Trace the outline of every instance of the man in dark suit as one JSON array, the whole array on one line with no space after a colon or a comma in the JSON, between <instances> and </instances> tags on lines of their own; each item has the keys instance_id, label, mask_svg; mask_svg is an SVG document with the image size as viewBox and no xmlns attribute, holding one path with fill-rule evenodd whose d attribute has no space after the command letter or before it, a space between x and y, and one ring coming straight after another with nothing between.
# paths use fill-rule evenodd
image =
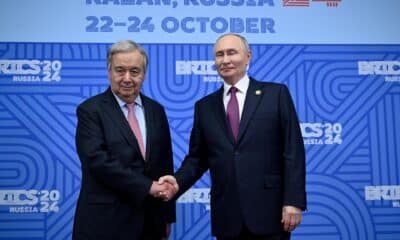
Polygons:
<instances>
[{"instance_id":1,"label":"man in dark suit","mask_svg":"<svg viewBox=\"0 0 400 240\"><path fill-rule=\"evenodd\" d=\"M171 223L175 221L175 203L156 198L157 193L168 190L168 184L161 185L156 182L160 176L173 173L172 151L169 126L164 109L160 104L139 92L144 81L148 62L148 58L144 48L132 41L126 40L113 44L107 54L108 75L110 86L106 91L87 100L78 106L77 111L78 123L76 133L76 145L82 168L82 183L75 216L73 234L73 240L87 239L134 240L157 240L168 238Z\"/></svg>"},{"instance_id":2,"label":"man in dark suit","mask_svg":"<svg viewBox=\"0 0 400 240\"><path fill-rule=\"evenodd\" d=\"M173 184L180 195L198 180L206 170L210 170L211 182L211 220L212 234L219 239L264 239L290 239L290 232L300 223L302 211L306 208L305 177L305 155L303 142L296 112L289 91L283 84L260 82L248 77L246 70L251 58L251 52L246 39L238 34L227 34L219 37L214 47L215 63L219 74L223 79L225 84L218 90L195 103L194 123L190 139L189 153L174 176L163 176L158 183L167 182ZM166 191L161 194L170 200L174 193Z\"/></svg>"}]
</instances>

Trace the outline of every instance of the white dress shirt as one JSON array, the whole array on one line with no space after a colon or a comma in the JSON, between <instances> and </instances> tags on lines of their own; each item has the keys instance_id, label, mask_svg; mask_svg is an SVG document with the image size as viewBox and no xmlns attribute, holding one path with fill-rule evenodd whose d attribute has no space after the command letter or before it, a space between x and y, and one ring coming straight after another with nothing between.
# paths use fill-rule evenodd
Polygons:
<instances>
[{"instance_id":1,"label":"white dress shirt","mask_svg":"<svg viewBox=\"0 0 400 240\"><path fill-rule=\"evenodd\" d=\"M236 93L237 101L238 99L239 111L239 119L241 119L242 114L247 91L247 90L249 86L249 80L250 82L248 75L246 75L241 79L234 85L238 90ZM229 89L233 86L224 82L224 87L223 100L225 111L227 110L227 105L230 99L231 95L229 93Z\"/></svg>"}]
</instances>

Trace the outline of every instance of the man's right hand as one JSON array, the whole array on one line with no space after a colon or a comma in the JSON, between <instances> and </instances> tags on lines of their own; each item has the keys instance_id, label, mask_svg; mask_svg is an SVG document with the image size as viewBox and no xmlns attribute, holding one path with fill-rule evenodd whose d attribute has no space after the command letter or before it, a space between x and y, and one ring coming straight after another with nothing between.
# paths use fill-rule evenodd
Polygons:
<instances>
[{"instance_id":1,"label":"man's right hand","mask_svg":"<svg viewBox=\"0 0 400 240\"><path fill-rule=\"evenodd\" d=\"M157 198L161 198L165 200L168 200L168 196L169 198L171 194L172 196L173 188L174 188L170 183L166 182L161 184L154 180L149 191L149 194L154 197Z\"/></svg>"},{"instance_id":2,"label":"man's right hand","mask_svg":"<svg viewBox=\"0 0 400 240\"><path fill-rule=\"evenodd\" d=\"M179 185L178 185L175 177L171 175L165 175L167 176L160 177L158 181L159 186L160 185L165 185L165 183L168 187L166 190L162 191L159 193L159 197L160 197L167 201L173 198L179 190Z\"/></svg>"}]
</instances>

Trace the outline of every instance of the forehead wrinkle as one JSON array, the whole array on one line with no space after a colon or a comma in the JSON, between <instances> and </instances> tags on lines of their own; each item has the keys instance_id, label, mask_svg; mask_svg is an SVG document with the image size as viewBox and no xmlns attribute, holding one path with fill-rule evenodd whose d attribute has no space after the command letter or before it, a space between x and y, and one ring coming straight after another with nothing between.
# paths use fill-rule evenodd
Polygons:
<instances>
[{"instance_id":1,"label":"forehead wrinkle","mask_svg":"<svg viewBox=\"0 0 400 240\"><path fill-rule=\"evenodd\" d=\"M235 51L239 50L245 52L246 54L246 48L243 42L238 39L234 39L236 40L234 41L239 41L239 44L236 44L237 42L235 43L235 47L229 46L225 48L219 49L218 48L220 44L220 41L224 39L225 38L221 38L215 46L214 51L215 49L215 53L221 52L225 52L234 50ZM228 44L231 45L233 44ZM232 42L234 42L233 40Z\"/></svg>"},{"instance_id":2,"label":"forehead wrinkle","mask_svg":"<svg viewBox=\"0 0 400 240\"><path fill-rule=\"evenodd\" d=\"M237 49L233 48L225 48L221 49L217 51L216 52L216 53L220 53L232 51L237 51Z\"/></svg>"}]
</instances>

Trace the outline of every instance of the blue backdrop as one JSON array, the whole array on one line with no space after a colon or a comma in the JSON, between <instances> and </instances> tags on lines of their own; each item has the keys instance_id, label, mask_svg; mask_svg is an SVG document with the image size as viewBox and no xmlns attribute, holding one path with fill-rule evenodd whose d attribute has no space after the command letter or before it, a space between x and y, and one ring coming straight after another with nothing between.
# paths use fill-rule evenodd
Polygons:
<instances>
[{"instance_id":1,"label":"blue backdrop","mask_svg":"<svg viewBox=\"0 0 400 240\"><path fill-rule=\"evenodd\" d=\"M120 39L130 38L143 44L150 56L149 71L143 87L143 92L165 105L172 135L175 169L179 167L187 151L195 101L220 87L222 82L214 70L212 48L215 40L222 32L239 32L249 39L253 55L248 74L259 80L285 83L289 87L299 115L307 156L307 194L309 205L302 224L293 234L293 239L400 239L400 33L398 29L400 2L395 0L375 1L257 0L170 0L149 1L129 0L84 0L67 2L44 0L29 1L19 0L3 0L0 5L0 239L70 239L74 212L80 186L81 172L74 141L76 122L75 108L83 100L104 90L108 85L106 66L106 52L111 43ZM206 173L177 203L177 222L174 226L171 239L210 239L209 193L210 179Z\"/></svg>"}]
</instances>

